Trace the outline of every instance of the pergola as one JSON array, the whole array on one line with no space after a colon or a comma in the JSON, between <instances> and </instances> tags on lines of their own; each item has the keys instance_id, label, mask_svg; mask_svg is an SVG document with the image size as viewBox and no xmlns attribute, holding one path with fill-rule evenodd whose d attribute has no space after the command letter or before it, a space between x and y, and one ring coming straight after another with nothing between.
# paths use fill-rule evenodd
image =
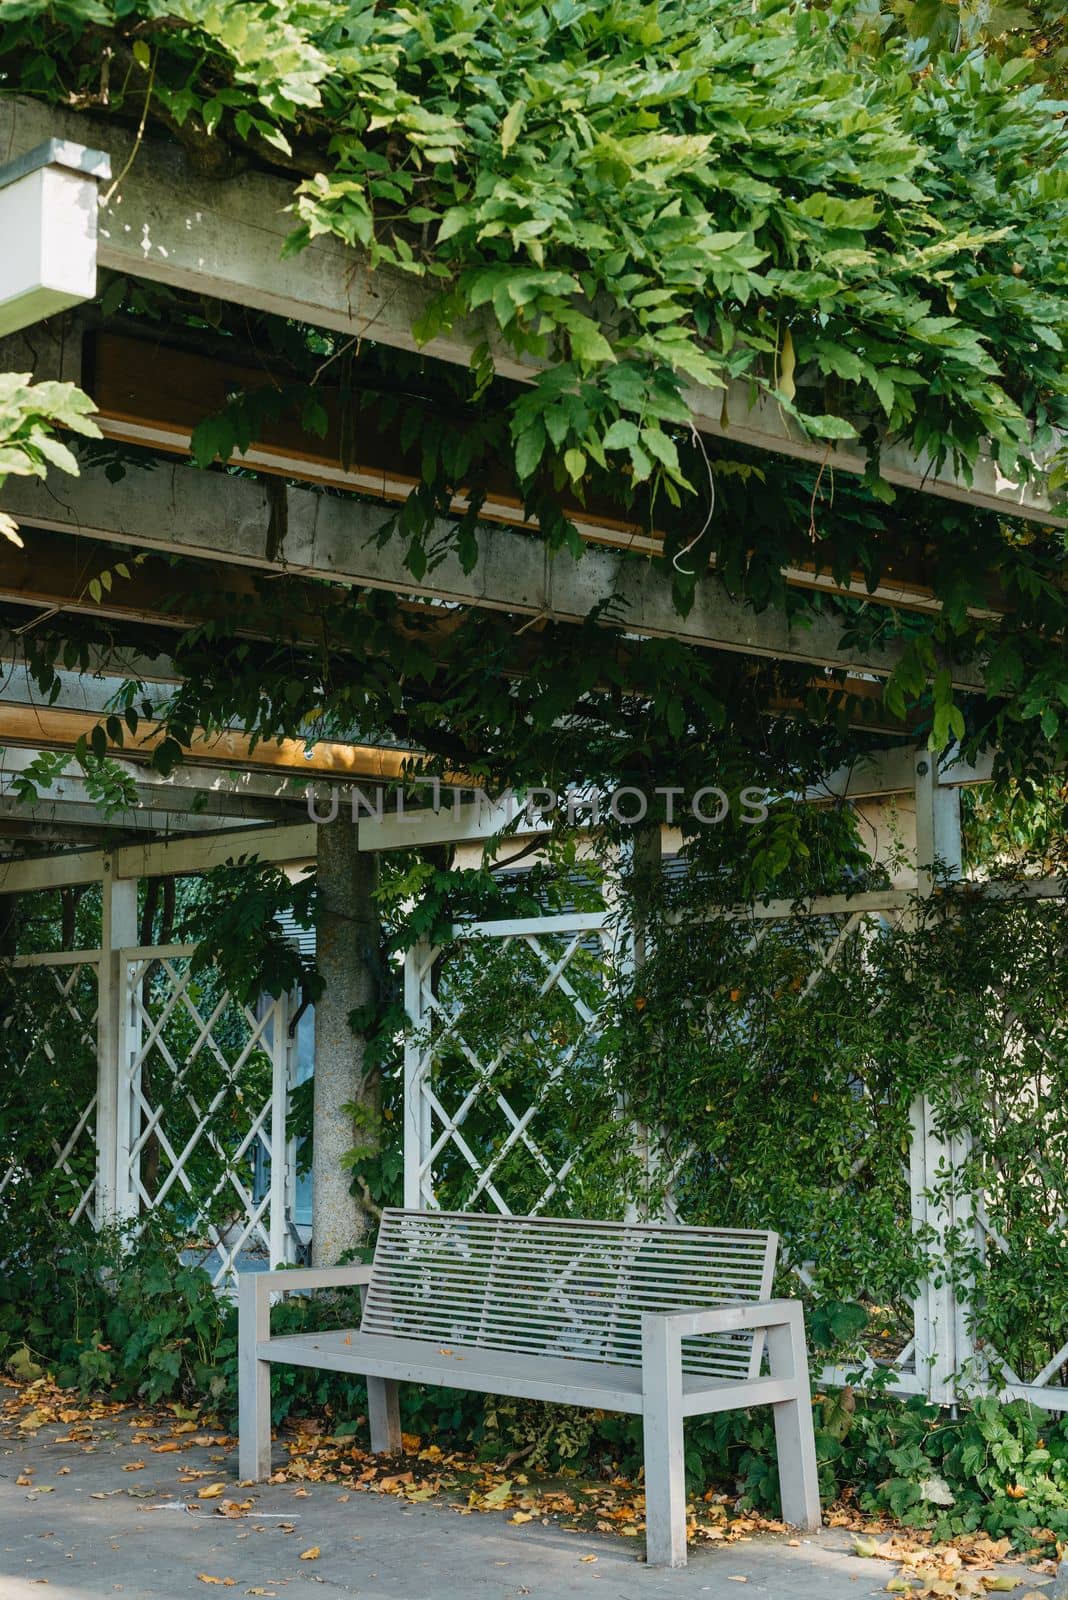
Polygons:
<instances>
[{"instance_id":1,"label":"pergola","mask_svg":"<svg viewBox=\"0 0 1068 1600\"><path fill-rule=\"evenodd\" d=\"M315 1018L315 1246L325 1260L352 1243L348 1175L340 1165L361 1065L346 1019L367 995L359 928L370 894L369 862L379 850L444 843L474 847L498 835L503 817L468 794L449 806L359 818L357 827L317 828L308 817L305 788L398 783L421 752L330 737L252 746L243 729L194 739L188 760L165 778L145 765L153 738L118 754L138 801L105 821L82 780L66 775L35 805L16 799L11 786L37 750L68 751L106 715L125 678L172 688L180 675L165 653L146 658L137 644L137 627L175 628L201 620L169 605L167 566L151 556L115 591L91 582L125 548L195 559L235 593L257 572L387 591L436 609L483 608L532 622L578 625L611 598L613 622L635 640L673 638L699 648L798 664L819 680L836 673L859 702L896 666L901 644L858 645L833 615L798 622L775 610L757 611L713 582L699 584L689 613L677 612L668 573L648 559L649 541L610 508L580 514L585 557L549 553L509 493L491 494L473 568L451 553L417 579L378 528L413 486L406 462L372 449L344 468L327 440L319 452L281 429L240 458L258 477L201 471L184 461L203 397L241 381L239 364L171 350L110 326L94 304L96 267L207 295L410 352L423 289L393 270L371 271L359 251L322 237L297 256L282 257L290 192L284 181L256 172L208 183L191 174L180 151L110 125L93 129L102 151L84 148L86 119L9 95L0 102L0 146L14 157L0 173L0 230L20 243L0 264L4 369L77 381L95 397L105 438L157 452L152 470L130 472L117 484L91 465L77 479L7 480L0 505L25 531L25 550L0 544L0 601L24 614L28 630L41 615L108 617L132 642L94 657L91 672L64 671L58 698L40 705L16 634L3 667L0 895L100 885L101 946L17 959L52 969L65 1003L80 968L96 974L97 1017L78 1014L98 1056L97 1094L56 1147L60 1164L87 1132L97 1142L96 1178L81 1203L98 1215L135 1216L149 1197L139 1178L144 1126L162 1132L161 1113L142 1086L140 1070L161 1029L138 995L149 965L167 969L171 1007L188 1002L188 950L140 943L136 892L141 879L197 874L244 853L293 869L317 860L323 905L318 954L327 989ZM904 914L911 892L932 893L937 860L960 877L959 787L989 777L991 767L940 763L878 710L858 728L858 759L808 798L846 797L868 807L874 820L891 797L910 817L911 872L879 894L813 900L809 913L842 920ZM293 1054L285 1000L243 1018L248 1047L268 1050L274 1076L241 1154L260 1141L270 1161L267 1190L257 1195L232 1171L243 1220L235 1236L217 1239L219 1281L257 1237L277 1262L295 1251L286 1106ZM867 465L859 448L811 441L790 418L740 385L727 398L692 387L687 396L696 430L856 475ZM880 456L885 478L913 490L1049 525L1057 520L1042 489L1004 479L992 458L982 458L969 480L890 441ZM950 1287L933 1276L916 1303L916 1336L899 1387L948 1401L969 1337ZM434 1151L463 1137L463 1123L435 1098L430 1057L414 1043L406 1059L405 1188L408 1205L434 1204ZM891 573L874 592L801 566L786 573L789 584L922 612L938 608L920 573ZM911 1165L915 1220L940 1234L960 1220L930 1198L929 1175L948 1152L918 1103ZM465 929L465 935L576 945L603 930L604 919L578 915ZM495 343L490 327L463 327L426 345L426 356L467 366L474 345L488 337L499 374L522 383L533 370ZM415 1022L434 1005L433 949L411 951L405 972L407 1010ZM1013 1391L1068 1408L1068 1393L1050 1394L1051 1371ZM511 1140L529 1138L528 1108L506 1105ZM959 689L982 691L978 669L949 664ZM499 1204L492 1173L477 1173L479 1203ZM791 908L774 901L756 912L771 921ZM172 1149L175 1182L184 1182L184 1150ZM194 1016L202 1044L211 1040L212 1020ZM1038 881L1027 892L1060 895L1060 884ZM285 529L280 549L266 536L273 519ZM546 1170L546 1201L562 1175ZM196 1106L202 1138L211 1108ZM550 981L566 979L566 954Z\"/></svg>"}]
</instances>

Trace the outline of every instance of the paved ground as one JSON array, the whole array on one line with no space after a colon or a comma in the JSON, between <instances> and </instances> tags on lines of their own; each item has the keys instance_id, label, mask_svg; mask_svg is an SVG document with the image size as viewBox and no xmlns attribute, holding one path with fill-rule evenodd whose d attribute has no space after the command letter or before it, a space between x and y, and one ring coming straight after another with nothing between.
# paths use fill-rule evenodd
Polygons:
<instances>
[{"instance_id":1,"label":"paved ground","mask_svg":"<svg viewBox=\"0 0 1068 1600\"><path fill-rule=\"evenodd\" d=\"M893 1568L851 1555L848 1537L831 1531L793 1547L783 1538L765 1536L726 1547L696 1549L685 1571L648 1570L636 1556L633 1541L541 1525L509 1526L503 1513L460 1514L443 1503L410 1504L391 1496L357 1492L340 1501L338 1485L265 1485L251 1491L238 1488L234 1455L206 1446L163 1455L138 1452L123 1428L89 1448L76 1441L56 1442L65 1429L50 1425L30 1439L0 1434L0 1600L35 1600L45 1592L60 1600L95 1600L120 1593L128 1600L197 1600L226 1580L233 1593L301 1600L324 1592L370 1600L502 1600L527 1594L539 1600L658 1600L712 1595L728 1600L747 1592L756 1600L854 1600L882 1593ZM198 1488L177 1481L183 1465L209 1469L238 1502L254 1496L252 1511L232 1521L215 1513L213 1501L190 1513ZM137 1458L146 1463L136 1474L123 1471ZM302 1551L319 1548L315 1560L301 1561Z\"/></svg>"}]
</instances>

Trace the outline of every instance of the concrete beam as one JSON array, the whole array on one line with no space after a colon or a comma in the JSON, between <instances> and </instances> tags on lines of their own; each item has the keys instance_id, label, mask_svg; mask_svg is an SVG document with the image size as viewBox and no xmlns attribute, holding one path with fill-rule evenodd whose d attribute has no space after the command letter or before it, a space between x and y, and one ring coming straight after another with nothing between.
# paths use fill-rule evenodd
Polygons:
<instances>
[{"instance_id":1,"label":"concrete beam","mask_svg":"<svg viewBox=\"0 0 1068 1600\"><path fill-rule=\"evenodd\" d=\"M372 505L287 486L287 533L283 554L286 572L565 623L582 623L596 607L612 600L611 619L636 636L679 639L690 644L860 674L889 675L902 655L899 642L867 649L843 649L843 626L833 617L808 617L794 622L774 608L758 613L747 603L732 599L715 578L699 585L690 613L682 617L674 607L668 575L652 562L607 549L588 549L579 562L566 552L551 554L540 539L501 527L481 529L476 566L467 573L452 549L418 582L406 568L397 541L376 542L386 514ZM152 474L129 475L115 485L97 468L59 486L28 479L9 479L0 492L0 506L24 526L280 571L265 553L270 516L267 489L247 479L175 465L160 465ZM982 674L973 667L951 667L958 688L982 690Z\"/></svg>"},{"instance_id":2,"label":"concrete beam","mask_svg":"<svg viewBox=\"0 0 1068 1600\"><path fill-rule=\"evenodd\" d=\"M0 147L21 155L48 137L82 138L89 128L106 147L124 180L99 218L99 263L121 272L410 350L416 348L410 329L435 290L401 272L382 267L372 272L366 255L331 237L319 237L298 255L282 259L282 245L292 230L292 186L284 179L253 171L213 182L190 175L179 147L146 139L133 161L134 135L119 127L15 95L0 100ZM809 440L772 400L752 400L747 383L734 383L725 391L689 387L686 396L697 429L757 448L818 463L830 470L862 473L867 460L859 447ZM892 443L884 447L880 463L884 476L894 484L1045 522L1053 521L1046 492L1005 479L989 456L980 459L969 483L950 469ZM427 355L467 367L474 347L488 339L498 373L509 378L529 381L538 367L503 348L487 322L474 319L423 346Z\"/></svg>"}]
</instances>

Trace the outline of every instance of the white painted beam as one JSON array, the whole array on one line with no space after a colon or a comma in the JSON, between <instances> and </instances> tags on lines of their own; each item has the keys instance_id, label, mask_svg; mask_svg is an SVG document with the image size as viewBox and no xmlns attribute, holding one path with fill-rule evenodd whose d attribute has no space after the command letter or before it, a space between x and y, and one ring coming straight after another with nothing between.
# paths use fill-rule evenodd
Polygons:
<instances>
[{"instance_id":1,"label":"white painted beam","mask_svg":"<svg viewBox=\"0 0 1068 1600\"><path fill-rule=\"evenodd\" d=\"M866 752L857 756L856 760L839 768L807 791L806 798L814 802L843 798L858 800L913 792L916 781L915 765L916 753L912 746ZM986 752L971 766L958 757L946 761L933 754L927 757L937 765L936 781L940 786L957 788L991 781L994 760L993 752Z\"/></svg>"},{"instance_id":2,"label":"white painted beam","mask_svg":"<svg viewBox=\"0 0 1068 1600\"><path fill-rule=\"evenodd\" d=\"M312 823L275 827L260 827L199 837L123 846L111 853L117 878L197 874L241 857L254 857L265 863L304 866L314 861L317 853L317 829ZM87 884L101 880L107 852L87 850L31 859L0 861L0 893L27 893L46 889Z\"/></svg>"},{"instance_id":3,"label":"white painted beam","mask_svg":"<svg viewBox=\"0 0 1068 1600\"><path fill-rule=\"evenodd\" d=\"M301 777L260 771L227 771L193 762L182 762L167 776L126 756L112 755L110 761L135 782L143 802L161 811L179 811L204 805L215 814L240 815L244 805L260 805L276 813L287 805L306 806L307 780ZM5 779L25 771L47 747L36 748L0 748L0 788ZM77 765L72 763L70 777L65 774L61 781L65 786L77 781ZM71 799L73 791L68 789L64 796Z\"/></svg>"},{"instance_id":4,"label":"white painted beam","mask_svg":"<svg viewBox=\"0 0 1068 1600\"><path fill-rule=\"evenodd\" d=\"M360 816L359 821L359 848L365 851L422 848L445 843L481 843L493 838L507 828L511 828L507 838L524 839L551 832L551 823L544 818L527 822L522 805L471 803L454 804L450 803L397 813L384 810L382 816ZM458 800L463 791L456 791Z\"/></svg>"},{"instance_id":5,"label":"white painted beam","mask_svg":"<svg viewBox=\"0 0 1068 1600\"><path fill-rule=\"evenodd\" d=\"M111 176L108 155L62 139L47 137L0 169L0 322L0 335L10 334L96 296L97 265L98 181Z\"/></svg>"},{"instance_id":6,"label":"white painted beam","mask_svg":"<svg viewBox=\"0 0 1068 1600\"><path fill-rule=\"evenodd\" d=\"M381 267L372 273L366 254L323 235L298 255L283 259L282 245L293 228L290 182L253 171L219 181L190 176L179 147L147 139L132 162L133 135L114 124L89 123L84 116L12 95L0 100L0 148L22 152L57 134L76 139L92 126L125 176L99 221L99 262L118 271L410 350L416 348L410 329L435 289L404 273ZM822 464L829 470L863 472L867 459L858 447L809 440L773 401L753 399L742 381L721 392L691 387L686 395L697 429L761 449ZM947 465L936 469L929 460L893 443L882 450L881 471L894 484L1046 522L1053 520L1045 490L1009 482L988 457L979 462L969 484ZM473 347L489 339L497 372L513 379L529 380L538 367L503 348L486 322L474 319L425 345L426 354L468 367Z\"/></svg>"},{"instance_id":7,"label":"white painted beam","mask_svg":"<svg viewBox=\"0 0 1068 1600\"><path fill-rule=\"evenodd\" d=\"M103 875L105 852L99 851L71 851L35 858L0 861L0 894L18 894L44 891L56 888L82 886L99 882Z\"/></svg>"},{"instance_id":8,"label":"white painted beam","mask_svg":"<svg viewBox=\"0 0 1068 1600\"><path fill-rule=\"evenodd\" d=\"M202 837L124 846L115 852L117 875L122 878L202 873L243 856L278 865L306 865L315 861L317 853L317 828L310 822L277 827L244 829L237 833L224 833Z\"/></svg>"},{"instance_id":9,"label":"white painted beam","mask_svg":"<svg viewBox=\"0 0 1068 1600\"><path fill-rule=\"evenodd\" d=\"M237 828L254 826L263 816L256 813L243 822L237 807L233 812L206 814L179 812L174 808L148 808L143 805L106 814L84 790L84 786L62 781L37 801L27 803L13 795L0 783L0 836L5 823L28 823L44 837L57 828L76 828L87 832L89 839L111 830L115 833L194 834L216 831L222 826Z\"/></svg>"},{"instance_id":10,"label":"white painted beam","mask_svg":"<svg viewBox=\"0 0 1068 1600\"><path fill-rule=\"evenodd\" d=\"M105 715L116 712L117 697L127 680L113 672L81 672L63 669L56 671L61 689L53 701L42 694L26 666L16 661L0 672L0 704L76 710ZM157 709L168 698L168 693L154 694L137 695L138 706L147 697Z\"/></svg>"},{"instance_id":11,"label":"white painted beam","mask_svg":"<svg viewBox=\"0 0 1068 1600\"><path fill-rule=\"evenodd\" d=\"M37 750L10 748L0 750L0 816L31 822L67 822L102 827L195 831L226 826L219 819L233 819L235 826L244 821L302 820L307 814L305 797L296 790L274 797L249 792L240 780L230 781L217 772L199 768L181 784L127 761L113 763L136 785L137 805L108 817L90 791L75 761L32 801L21 800L14 785L41 752ZM250 779L260 779L262 774L248 774Z\"/></svg>"},{"instance_id":12,"label":"white painted beam","mask_svg":"<svg viewBox=\"0 0 1068 1600\"><path fill-rule=\"evenodd\" d=\"M684 617L675 609L668 574L652 562L614 550L590 549L577 562L566 550L552 555L541 540L506 528L482 528L476 565L467 573L452 550L418 582L404 565L398 540L376 543L386 513L373 505L287 486L287 533L283 555L287 572L565 623L582 623L596 606L613 599L611 619L638 636L680 639L698 646L859 673L888 676L901 656L900 644L843 649L843 625L832 616L791 620L773 607L760 612L730 596L712 576L698 586L691 610ZM59 486L28 479L10 479L0 490L0 507L22 525L279 571L265 553L270 514L266 488L251 480L181 465L161 465L149 474L130 474L115 485L97 468ZM982 672L952 665L953 682L960 688L981 690Z\"/></svg>"}]
</instances>

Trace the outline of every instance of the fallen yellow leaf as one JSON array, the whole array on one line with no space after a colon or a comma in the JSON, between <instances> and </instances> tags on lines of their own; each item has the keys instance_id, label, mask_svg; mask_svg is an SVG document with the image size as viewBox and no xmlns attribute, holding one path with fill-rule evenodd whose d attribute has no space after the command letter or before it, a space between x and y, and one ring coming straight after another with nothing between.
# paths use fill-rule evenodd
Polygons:
<instances>
[{"instance_id":1,"label":"fallen yellow leaf","mask_svg":"<svg viewBox=\"0 0 1068 1600\"><path fill-rule=\"evenodd\" d=\"M254 1501L250 1499L240 1502L224 1498L215 1509L215 1514L227 1518L237 1518L244 1517L252 1507Z\"/></svg>"},{"instance_id":2,"label":"fallen yellow leaf","mask_svg":"<svg viewBox=\"0 0 1068 1600\"><path fill-rule=\"evenodd\" d=\"M508 1520L512 1524L519 1525L524 1524L533 1520L533 1513L522 1511L516 1511Z\"/></svg>"},{"instance_id":3,"label":"fallen yellow leaf","mask_svg":"<svg viewBox=\"0 0 1068 1600\"><path fill-rule=\"evenodd\" d=\"M584 1563L592 1563L598 1561L598 1556L595 1554L588 1554L580 1557L580 1561Z\"/></svg>"},{"instance_id":4,"label":"fallen yellow leaf","mask_svg":"<svg viewBox=\"0 0 1068 1600\"><path fill-rule=\"evenodd\" d=\"M320 1547L313 1546L301 1553L299 1559L303 1561L310 1561L317 1560L321 1555Z\"/></svg>"},{"instance_id":5,"label":"fallen yellow leaf","mask_svg":"<svg viewBox=\"0 0 1068 1600\"><path fill-rule=\"evenodd\" d=\"M197 1498L203 1500L216 1498L224 1493L226 1485L222 1481L205 1486L198 1490Z\"/></svg>"}]
</instances>

